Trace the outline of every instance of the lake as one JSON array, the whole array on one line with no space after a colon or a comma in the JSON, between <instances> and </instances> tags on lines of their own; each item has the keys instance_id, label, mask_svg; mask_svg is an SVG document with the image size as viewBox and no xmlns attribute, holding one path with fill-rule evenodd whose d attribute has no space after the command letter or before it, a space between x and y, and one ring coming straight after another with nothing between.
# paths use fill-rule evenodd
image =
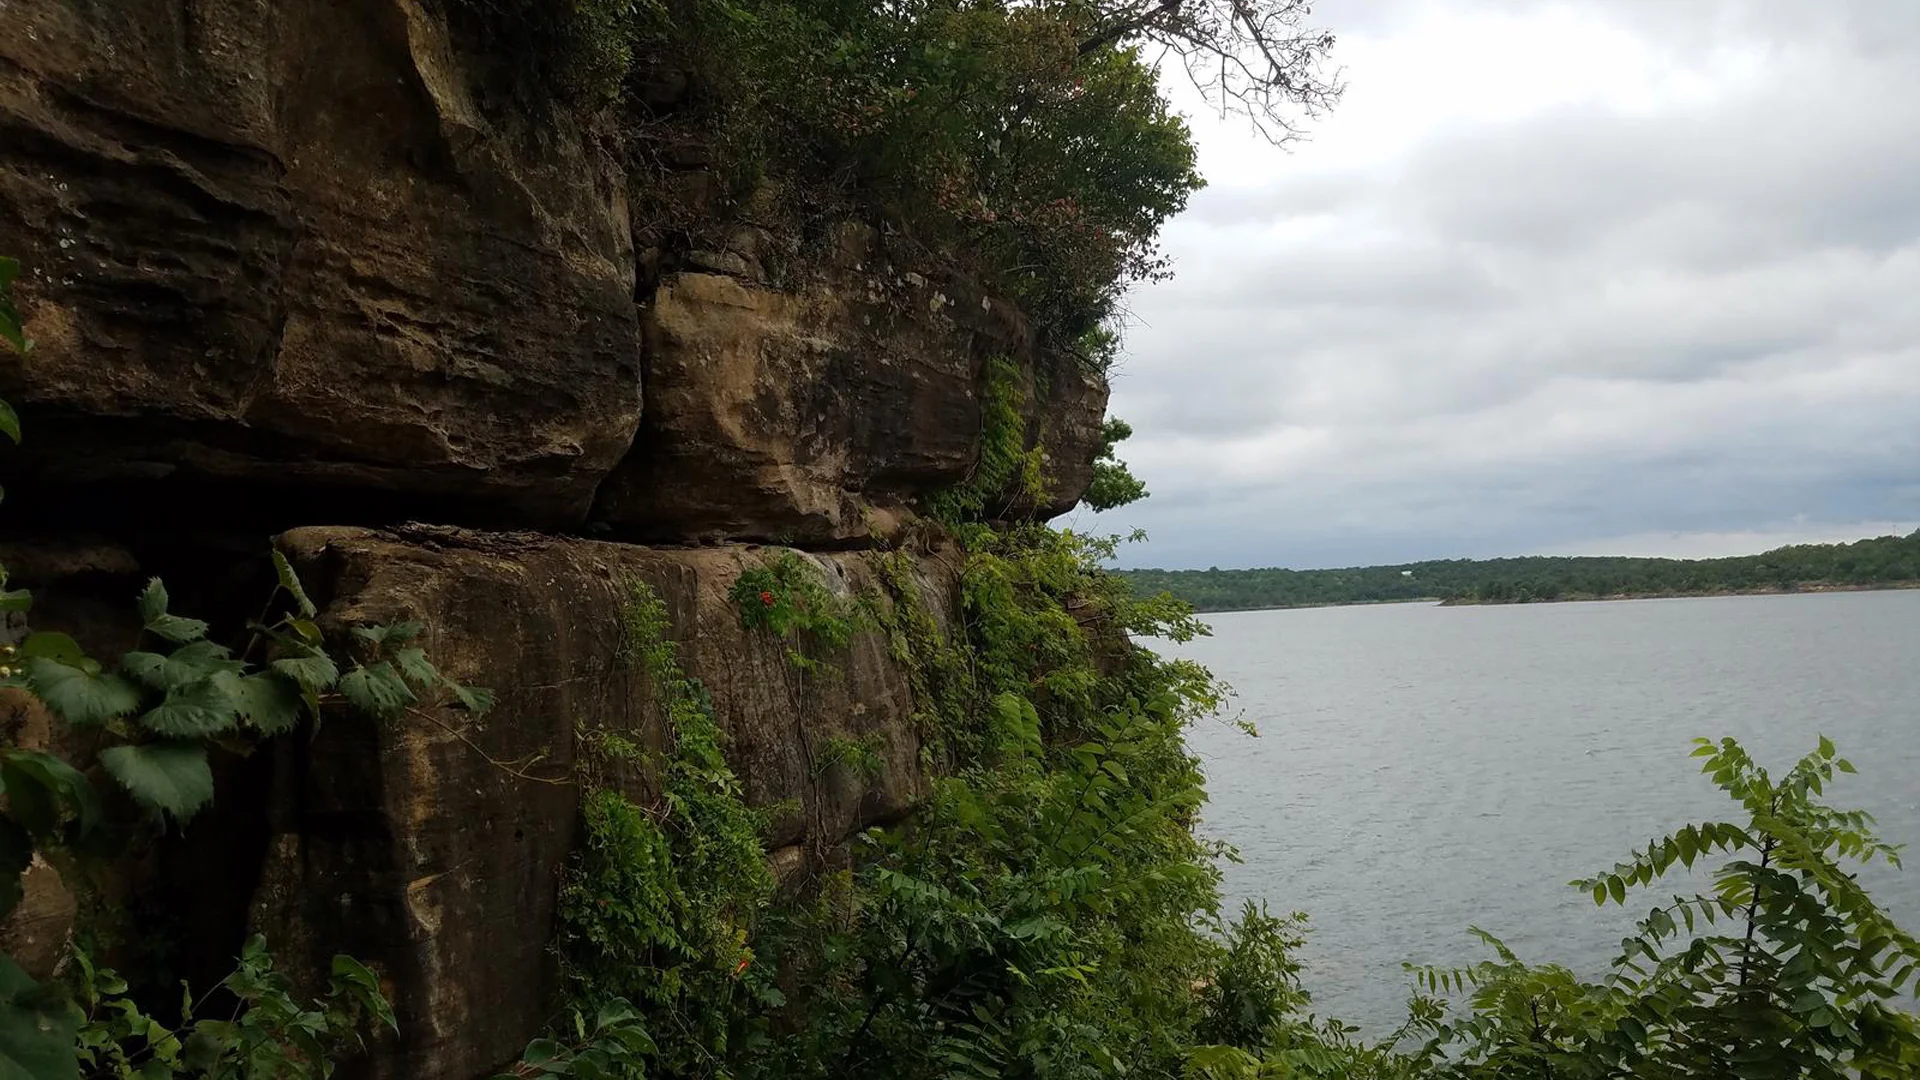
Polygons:
<instances>
[{"instance_id":1,"label":"lake","mask_svg":"<svg viewBox=\"0 0 1920 1080\"><path fill-rule=\"evenodd\" d=\"M1155 649L1204 662L1238 692L1233 710L1260 728L1252 739L1223 721L1202 722L1189 739L1207 769L1211 796L1202 831L1239 847L1245 863L1226 867L1227 900L1264 896L1276 911L1305 910L1314 928L1303 958L1316 1009L1382 1033L1401 1019L1408 985L1401 962L1461 964L1484 956L1465 930L1474 924L1505 938L1525 958L1597 975L1656 893L1630 894L1628 907L1599 909L1565 882L1601 870L1686 821L1742 818L1688 755L1690 737L1734 736L1777 775L1828 734L1862 772L1827 789L1834 803L1871 810L1888 841L1920 842L1920 591L1674 599L1510 606L1383 605L1208 615L1213 637ZM1876 865L1862 877L1908 929L1920 928L1920 865L1905 873Z\"/></svg>"}]
</instances>

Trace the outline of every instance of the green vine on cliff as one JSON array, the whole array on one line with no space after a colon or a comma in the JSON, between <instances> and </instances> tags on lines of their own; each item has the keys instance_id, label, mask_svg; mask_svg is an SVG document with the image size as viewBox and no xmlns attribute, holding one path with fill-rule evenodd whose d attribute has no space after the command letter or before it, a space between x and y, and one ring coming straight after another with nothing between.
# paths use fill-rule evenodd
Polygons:
<instances>
[{"instance_id":1,"label":"green vine on cliff","mask_svg":"<svg viewBox=\"0 0 1920 1080\"><path fill-rule=\"evenodd\" d=\"M905 549L878 555L878 567L887 602L877 605L878 628L885 636L890 657L907 673L914 710L912 720L922 742L924 764L945 770L961 760L974 760L983 749L976 721L978 698L970 656L934 616L924 596L913 556Z\"/></svg>"},{"instance_id":2,"label":"green vine on cliff","mask_svg":"<svg viewBox=\"0 0 1920 1080\"><path fill-rule=\"evenodd\" d=\"M768 972L756 969L751 937L774 888L760 843L765 818L747 806L724 751L723 737L704 687L681 668L665 605L644 581L628 582L624 656L647 683L662 712L671 744L659 763L659 805L642 807L621 791L603 788L589 793L583 805L584 840L561 891L561 947L571 999L582 1017L630 1002L635 1019L612 1030L627 1040L630 1028L646 1032L651 1041L644 1055L669 1076L722 1076L722 1063L758 1035L760 1012L779 997Z\"/></svg>"},{"instance_id":3,"label":"green vine on cliff","mask_svg":"<svg viewBox=\"0 0 1920 1080\"><path fill-rule=\"evenodd\" d=\"M1030 403L1022 370L1013 359L998 355L986 362L981 385L981 439L979 456L970 475L963 482L925 497L925 510L938 521L954 526L1002 517L1019 501L1038 506L1045 500L1044 451L1040 446L1028 447L1026 411Z\"/></svg>"}]
</instances>

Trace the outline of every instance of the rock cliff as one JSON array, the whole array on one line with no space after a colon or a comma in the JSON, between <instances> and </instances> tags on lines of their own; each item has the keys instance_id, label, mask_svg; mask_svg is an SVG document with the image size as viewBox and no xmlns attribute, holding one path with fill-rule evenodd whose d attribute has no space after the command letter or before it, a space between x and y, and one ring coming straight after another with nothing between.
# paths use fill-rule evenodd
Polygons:
<instances>
[{"instance_id":1,"label":"rock cliff","mask_svg":"<svg viewBox=\"0 0 1920 1080\"><path fill-rule=\"evenodd\" d=\"M500 695L483 722L450 712L390 726L343 716L226 768L238 790L171 844L178 865L134 876L158 898L196 891L204 923L266 933L294 977L313 982L335 951L361 956L383 973L403 1031L350 1074L423 1080L471 1080L510 1060L552 1015L554 895L577 829L579 733L611 729L655 748L669 739L658 703L623 653L623 608L636 581L664 599L687 666L707 687L751 802L777 810L767 842L777 868L801 874L864 826L905 814L929 782L904 663L873 629L857 634L834 679L799 679L778 643L745 631L727 589L778 544L802 549L832 590L876 596L878 550L913 540L914 583L940 622L957 618L959 565L934 528L914 525L923 497L968 480L982 456L986 365L1011 357L1025 379L1024 445L1044 450L1045 492L1004 500L1011 513L1046 518L1070 510L1087 486L1107 394L1103 379L1038 349L1017 310L940 267L907 261L868 223L841 223L816 253L771 276L749 230L724 250L665 255L637 237L632 195L657 177L629 167L585 126L554 115L535 123L485 107L486 72L421 0L6 0L0 46L0 249L28 268L16 291L36 351L0 364L0 393L25 415L32 436L4 461L11 551L59 549L63 558L8 558L18 576L48 597L36 619L73 618L105 648L121 633L103 611L154 571L240 620L271 543L301 572L333 632L366 622L419 619L443 669ZM818 748L837 735L881 748L872 777L822 768ZM188 971L230 960L241 932L188 934ZM640 800L658 794L637 774L622 780Z\"/></svg>"}]
</instances>

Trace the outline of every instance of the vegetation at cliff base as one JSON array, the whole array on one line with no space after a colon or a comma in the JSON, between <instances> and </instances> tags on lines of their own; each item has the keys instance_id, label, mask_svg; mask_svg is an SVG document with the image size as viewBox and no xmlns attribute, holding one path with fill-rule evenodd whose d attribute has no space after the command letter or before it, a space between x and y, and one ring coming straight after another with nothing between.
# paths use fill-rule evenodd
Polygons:
<instances>
[{"instance_id":1,"label":"vegetation at cliff base","mask_svg":"<svg viewBox=\"0 0 1920 1080\"><path fill-rule=\"evenodd\" d=\"M1324 605L1429 600L1463 603L1500 603L1920 585L1920 532L1845 543L1794 545L1751 556L1691 560L1657 558L1540 556L1482 560L1449 560L1324 570L1253 569L1241 570L1129 570L1117 572L1142 594L1168 593L1204 612Z\"/></svg>"}]
</instances>

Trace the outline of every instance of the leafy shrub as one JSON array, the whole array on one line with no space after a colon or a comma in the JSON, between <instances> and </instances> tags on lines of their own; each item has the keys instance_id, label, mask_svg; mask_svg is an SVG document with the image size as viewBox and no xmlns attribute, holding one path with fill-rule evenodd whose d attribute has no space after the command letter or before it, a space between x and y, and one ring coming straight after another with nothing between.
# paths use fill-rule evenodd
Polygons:
<instances>
[{"instance_id":1,"label":"leafy shrub","mask_svg":"<svg viewBox=\"0 0 1920 1080\"><path fill-rule=\"evenodd\" d=\"M820 570L805 556L794 550L782 550L765 565L747 569L737 578L729 593L745 628L763 631L788 643L788 659L801 670L813 670L820 663L807 652L836 653L845 650L857 629L862 625L866 614L858 605L833 593L824 581Z\"/></svg>"},{"instance_id":2,"label":"leafy shrub","mask_svg":"<svg viewBox=\"0 0 1920 1080\"><path fill-rule=\"evenodd\" d=\"M1042 447L1028 448L1026 411L1028 400L1019 366L1009 358L997 355L986 364L982 384L981 451L973 472L963 483L928 495L923 501L928 514L951 526L1005 517L1012 508L1011 499L1025 498L1028 503L1039 504L1046 495L1040 473Z\"/></svg>"},{"instance_id":3,"label":"leafy shrub","mask_svg":"<svg viewBox=\"0 0 1920 1080\"><path fill-rule=\"evenodd\" d=\"M1103 424L1101 441L1095 455L1092 479L1082 499L1093 510L1103 511L1136 502L1147 497L1148 492L1144 483L1135 477L1116 455L1116 445L1132 436L1132 427L1123 420L1109 417Z\"/></svg>"},{"instance_id":4,"label":"leafy shrub","mask_svg":"<svg viewBox=\"0 0 1920 1080\"><path fill-rule=\"evenodd\" d=\"M1653 885L1675 868L1714 859L1713 889L1653 906L1625 941L1608 977L1596 984L1578 979L1562 967L1525 965L1498 940L1483 934L1499 958L1464 970L1419 970L1428 988L1471 988L1472 1014L1442 1029L1441 1038L1456 1058L1446 1075L1475 1078L1507 1076L1525 1069L1566 1077L1910 1077L1920 1073L1920 1020L1898 1005L1920 965L1920 943L1881 911L1842 863L1898 859L1897 850L1874 836L1869 815L1826 805L1823 787L1853 768L1823 736L1817 749L1776 780L1733 740L1695 740L1705 771L1741 810L1740 819L1693 824L1651 842L1645 852L1573 886L1591 891L1597 904L1625 903L1630 890Z\"/></svg>"},{"instance_id":5,"label":"leafy shrub","mask_svg":"<svg viewBox=\"0 0 1920 1080\"><path fill-rule=\"evenodd\" d=\"M335 956L327 995L309 1006L298 1003L286 978L273 970L264 940L256 935L246 943L237 968L207 995L197 999L183 986L183 1021L173 1029L148 1016L127 993L127 983L110 970L95 969L84 954L77 954L76 1010L82 1018L76 1032L79 1065L86 1076L154 1080L177 1077L213 1080L318 1080L331 1074L333 1061L364 1046L360 1030L371 1020L393 1031L398 1028L374 973L348 956ZM64 1066L34 1076L76 1075ZM223 994L236 1004L209 1008Z\"/></svg>"},{"instance_id":6,"label":"leafy shrub","mask_svg":"<svg viewBox=\"0 0 1920 1080\"><path fill-rule=\"evenodd\" d=\"M643 581L629 582L625 652L629 662L644 674L663 712L673 744L661 766L662 805L657 813L640 807L615 790L592 791L584 802L585 840L561 888L561 946L571 996L582 1017L629 1003L635 1018L619 1027L650 1035L650 1049L622 1033L618 1041L669 1075L715 1075L716 1063L742 1051L765 1025L764 1010L779 999L768 972L756 969L752 936L774 887L759 844L763 819L742 801L739 782L725 760L721 734L705 689L679 666L665 606Z\"/></svg>"}]
</instances>

